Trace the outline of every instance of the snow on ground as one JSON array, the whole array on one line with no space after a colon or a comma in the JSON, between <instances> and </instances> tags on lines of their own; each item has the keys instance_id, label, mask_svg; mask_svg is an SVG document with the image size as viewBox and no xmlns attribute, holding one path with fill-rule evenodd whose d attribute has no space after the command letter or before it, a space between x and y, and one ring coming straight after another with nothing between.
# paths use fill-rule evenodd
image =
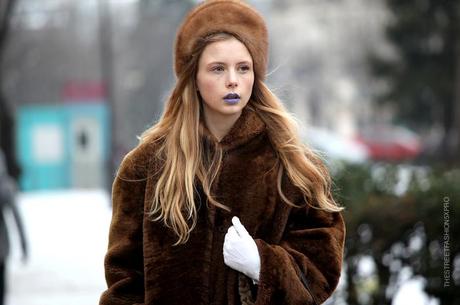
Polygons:
<instances>
[{"instance_id":1,"label":"snow on ground","mask_svg":"<svg viewBox=\"0 0 460 305\"><path fill-rule=\"evenodd\" d=\"M437 298L431 297L424 291L426 285L426 281L423 277L419 276L414 276L412 271L410 267L403 267L398 276L398 284L399 288L394 297L392 301L392 305L405 305L409 304L414 305L439 305L439 301Z\"/></svg>"},{"instance_id":2,"label":"snow on ground","mask_svg":"<svg viewBox=\"0 0 460 305\"><path fill-rule=\"evenodd\" d=\"M8 291L6 305L93 305L98 303L99 296L105 288L103 260L107 246L107 242L111 213L108 194L103 191L61 191L59 192L43 192L22 194L18 196L18 201L25 225L30 247L29 259L26 264L22 264L19 253L17 239L14 239L12 257L10 258Z\"/></svg>"},{"instance_id":3,"label":"snow on ground","mask_svg":"<svg viewBox=\"0 0 460 305\"><path fill-rule=\"evenodd\" d=\"M416 277L409 280L402 285L398 292L395 296L393 300L392 305L405 305L409 304L418 305L439 305L439 300L429 296L424 292L425 280L420 277Z\"/></svg>"}]
</instances>

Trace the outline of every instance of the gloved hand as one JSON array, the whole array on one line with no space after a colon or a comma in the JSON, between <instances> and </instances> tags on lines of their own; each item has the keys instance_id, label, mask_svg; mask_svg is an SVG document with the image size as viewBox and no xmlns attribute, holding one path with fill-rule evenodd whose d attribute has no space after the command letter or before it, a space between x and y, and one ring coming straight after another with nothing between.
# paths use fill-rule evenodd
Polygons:
<instances>
[{"instance_id":1,"label":"gloved hand","mask_svg":"<svg viewBox=\"0 0 460 305\"><path fill-rule=\"evenodd\" d=\"M260 258L257 246L254 240L247 231L245 227L241 223L238 217L233 217L232 220L233 226L231 226L225 236L223 251L224 261L226 265L235 270L241 272L257 282L259 280L260 266Z\"/></svg>"}]
</instances>

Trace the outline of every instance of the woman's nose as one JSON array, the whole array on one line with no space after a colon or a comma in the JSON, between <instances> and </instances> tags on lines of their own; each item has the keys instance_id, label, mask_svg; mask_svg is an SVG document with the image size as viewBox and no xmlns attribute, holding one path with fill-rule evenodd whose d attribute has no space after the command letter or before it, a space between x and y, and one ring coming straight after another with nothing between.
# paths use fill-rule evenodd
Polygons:
<instances>
[{"instance_id":1,"label":"woman's nose","mask_svg":"<svg viewBox=\"0 0 460 305\"><path fill-rule=\"evenodd\" d=\"M227 87L233 89L237 87L238 86L236 81L232 81L228 83Z\"/></svg>"},{"instance_id":2,"label":"woman's nose","mask_svg":"<svg viewBox=\"0 0 460 305\"><path fill-rule=\"evenodd\" d=\"M238 85L237 77L235 72L231 71L228 73L227 86L227 87L233 89L237 87Z\"/></svg>"}]
</instances>

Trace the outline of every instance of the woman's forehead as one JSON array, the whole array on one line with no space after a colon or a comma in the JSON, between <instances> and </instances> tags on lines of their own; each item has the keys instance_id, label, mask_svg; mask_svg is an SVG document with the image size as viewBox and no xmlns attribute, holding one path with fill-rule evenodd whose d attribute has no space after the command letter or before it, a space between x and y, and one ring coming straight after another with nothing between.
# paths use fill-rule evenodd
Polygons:
<instances>
[{"instance_id":1,"label":"woman's forehead","mask_svg":"<svg viewBox=\"0 0 460 305\"><path fill-rule=\"evenodd\" d=\"M201 57L201 60L206 63L213 62L232 63L237 62L252 62L252 58L248 50L245 45L235 38L232 37L228 39L211 43L206 46Z\"/></svg>"}]
</instances>

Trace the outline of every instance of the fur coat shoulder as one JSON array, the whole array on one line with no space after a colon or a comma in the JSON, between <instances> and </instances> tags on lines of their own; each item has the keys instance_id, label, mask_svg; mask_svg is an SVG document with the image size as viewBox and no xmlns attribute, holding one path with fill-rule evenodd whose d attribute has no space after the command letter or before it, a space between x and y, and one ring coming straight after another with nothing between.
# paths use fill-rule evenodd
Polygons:
<instances>
[{"instance_id":1,"label":"fur coat shoulder","mask_svg":"<svg viewBox=\"0 0 460 305\"><path fill-rule=\"evenodd\" d=\"M344 243L345 228L341 213L331 213L309 207L303 203L304 198L289 182L287 178L283 180L283 190L290 200L303 207L293 207L285 203L278 194L276 183L277 173L277 158L268 137L265 125L254 111L245 109L233 127L220 143L224 151L222 167L213 185L213 194L219 201L230 208L231 213L207 203L205 195L197 187L198 217L197 223L187 243L173 247L177 239L173 232L161 223L149 220L147 216L160 164L154 158L155 144L143 143L127 155L123 161L113 185L113 215L110 229L109 244L105 260L106 280L109 288L101 295L100 305L126 305L130 304L159 305L221 305L254 304L258 305L281 304L292 305L321 304L330 296L336 287L340 276ZM237 216L256 242L261 259L260 281L256 286L241 274L225 265L222 250L224 238L233 216Z\"/></svg>"}]
</instances>

